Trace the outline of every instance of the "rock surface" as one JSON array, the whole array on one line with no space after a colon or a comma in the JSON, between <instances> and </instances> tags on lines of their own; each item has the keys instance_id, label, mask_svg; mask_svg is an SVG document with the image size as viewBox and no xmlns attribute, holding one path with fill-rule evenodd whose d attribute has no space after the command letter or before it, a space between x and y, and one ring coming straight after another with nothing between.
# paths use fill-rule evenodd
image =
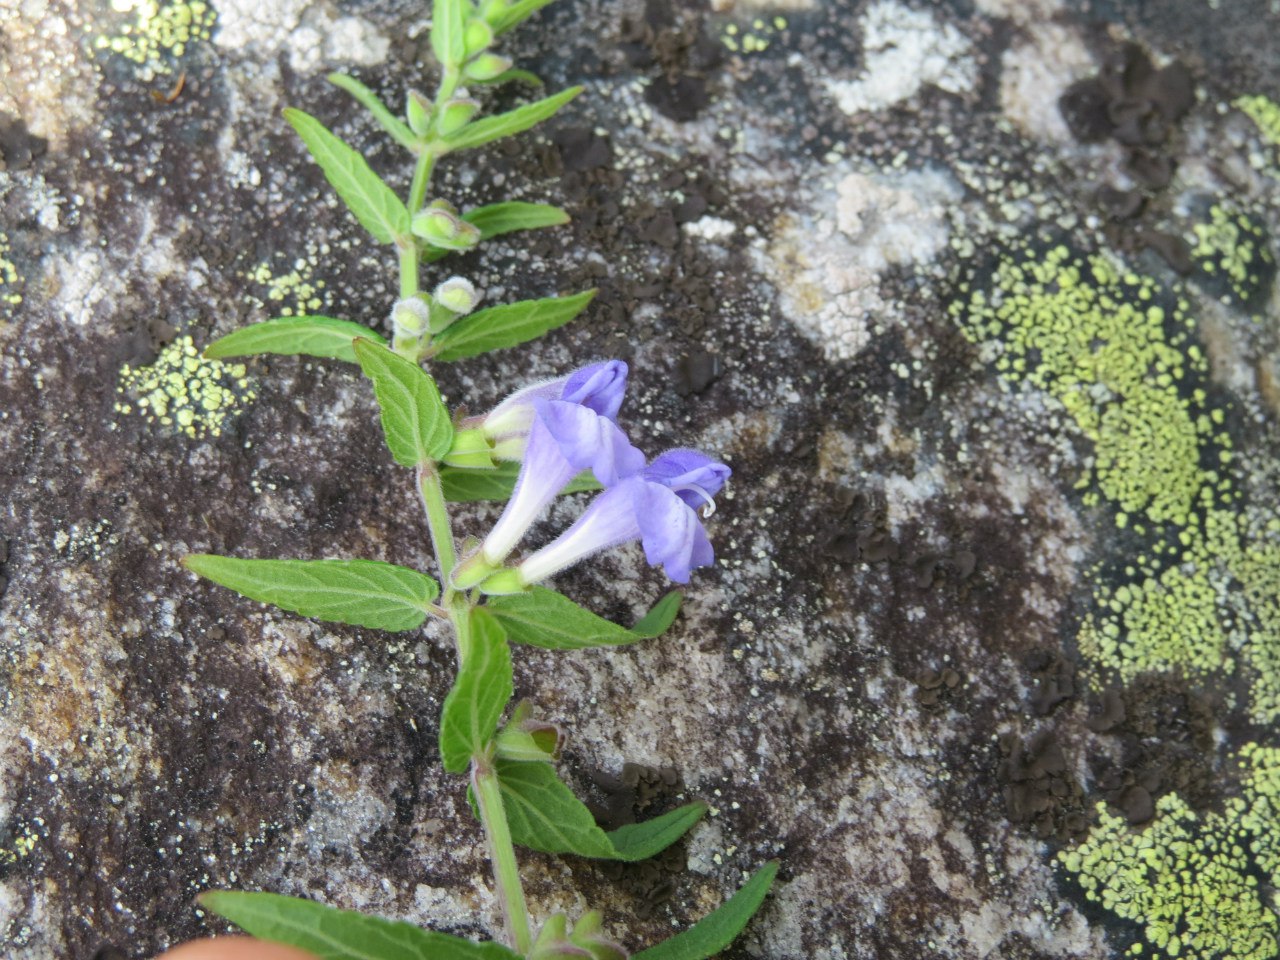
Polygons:
<instances>
[{"instance_id":1,"label":"rock surface","mask_svg":"<svg viewBox=\"0 0 1280 960\"><path fill-rule=\"evenodd\" d=\"M509 49L553 89L580 82L588 92L539 131L444 164L438 189L460 205L521 197L565 205L573 224L459 260L492 302L600 287L588 315L533 346L435 370L448 398L480 410L523 382L596 358L624 356L634 372L624 423L646 450L698 445L733 464L734 478L711 527L721 563L696 577L674 631L626 650L563 654L517 649L516 690L573 731L564 772L597 803L644 814L696 796L714 805L676 860L613 871L576 859L523 855L535 916L597 905L629 947L650 944L707 912L767 858L782 863L776 893L728 958L937 958L1276 957L1280 906L1280 319L1274 266L1280 218L1280 10L1274 2L1000 0L923 4L884 0L560 0L510 37ZM429 548L408 476L385 453L367 385L346 365L272 358L237 366L199 360L198 347L248 321L312 311L380 326L394 295L394 259L367 243L278 115L289 104L323 118L403 191L407 161L324 76L353 72L392 103L431 80L426 5L402 0L118 3L0 0L0 695L0 947L11 957L135 958L222 925L193 908L201 890L266 888L481 936L500 921L461 783L439 769L436 718L453 669L450 639L437 630L391 636L293 618L198 582L178 565L193 550L249 556L361 556L426 567ZM578 601L625 622L662 592L663 582L633 549L609 555L559 582ZM539 530L549 536L581 508L566 500ZM465 530L483 533L493 509L460 510Z\"/></svg>"}]
</instances>

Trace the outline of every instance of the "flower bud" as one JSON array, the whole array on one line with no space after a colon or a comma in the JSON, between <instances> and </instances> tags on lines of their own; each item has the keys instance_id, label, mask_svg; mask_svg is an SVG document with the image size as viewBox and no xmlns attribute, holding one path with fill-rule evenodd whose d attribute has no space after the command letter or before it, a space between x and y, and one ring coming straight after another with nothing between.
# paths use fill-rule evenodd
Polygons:
<instances>
[{"instance_id":1,"label":"flower bud","mask_svg":"<svg viewBox=\"0 0 1280 960\"><path fill-rule=\"evenodd\" d=\"M509 5L508 0L484 0L480 7L480 15L488 24L493 24L506 13Z\"/></svg>"},{"instance_id":2,"label":"flower bud","mask_svg":"<svg viewBox=\"0 0 1280 960\"><path fill-rule=\"evenodd\" d=\"M471 282L462 277L454 276L440 283L433 292L433 296L439 304L458 315L466 315L473 311L482 297Z\"/></svg>"},{"instance_id":3,"label":"flower bud","mask_svg":"<svg viewBox=\"0 0 1280 960\"><path fill-rule=\"evenodd\" d=\"M444 137L456 132L468 123L480 109L480 103L470 99L456 98L446 103L441 112L437 125L439 133Z\"/></svg>"},{"instance_id":4,"label":"flower bud","mask_svg":"<svg viewBox=\"0 0 1280 960\"><path fill-rule=\"evenodd\" d=\"M432 246L443 249L459 251L471 249L480 241L480 231L475 226L463 220L458 216L455 208L443 201L434 201L430 206L416 214L411 223L411 231Z\"/></svg>"},{"instance_id":5,"label":"flower bud","mask_svg":"<svg viewBox=\"0 0 1280 960\"><path fill-rule=\"evenodd\" d=\"M427 303L418 297L411 297L397 301L391 312L392 327L396 335L411 337L419 337L427 330L430 319L430 309Z\"/></svg>"},{"instance_id":6,"label":"flower bud","mask_svg":"<svg viewBox=\"0 0 1280 960\"><path fill-rule=\"evenodd\" d=\"M494 42L494 32L489 23L482 18L473 18L466 24L465 33L465 44L467 57L471 57L487 49Z\"/></svg>"},{"instance_id":7,"label":"flower bud","mask_svg":"<svg viewBox=\"0 0 1280 960\"><path fill-rule=\"evenodd\" d=\"M492 53L482 53L464 66L463 73L469 79L481 82L492 80L504 73L512 68L512 61L508 58Z\"/></svg>"},{"instance_id":8,"label":"flower bud","mask_svg":"<svg viewBox=\"0 0 1280 960\"><path fill-rule=\"evenodd\" d=\"M406 101L406 115L409 127L414 134L419 137L425 137L430 130L433 107L430 101L422 94L415 90L409 90Z\"/></svg>"}]
</instances>

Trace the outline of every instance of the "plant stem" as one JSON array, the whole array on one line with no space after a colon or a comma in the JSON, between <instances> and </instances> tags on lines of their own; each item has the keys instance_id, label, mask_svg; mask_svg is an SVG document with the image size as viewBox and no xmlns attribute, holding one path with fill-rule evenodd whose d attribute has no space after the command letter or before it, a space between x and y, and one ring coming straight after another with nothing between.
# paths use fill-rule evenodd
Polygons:
<instances>
[{"instance_id":1,"label":"plant stem","mask_svg":"<svg viewBox=\"0 0 1280 960\"><path fill-rule=\"evenodd\" d=\"M456 551L451 524L439 474L434 465L423 465L418 468L418 487L426 516L433 546L439 565L441 581L446 591L446 607L448 607L449 581L456 562Z\"/></svg>"},{"instance_id":2,"label":"plant stem","mask_svg":"<svg viewBox=\"0 0 1280 960\"><path fill-rule=\"evenodd\" d=\"M497 774L478 757L472 763L472 784L481 820L489 843L490 855L494 868L497 893L503 905L511 945L522 956L527 955L533 944L527 908L518 870L514 847L504 809Z\"/></svg>"}]
</instances>

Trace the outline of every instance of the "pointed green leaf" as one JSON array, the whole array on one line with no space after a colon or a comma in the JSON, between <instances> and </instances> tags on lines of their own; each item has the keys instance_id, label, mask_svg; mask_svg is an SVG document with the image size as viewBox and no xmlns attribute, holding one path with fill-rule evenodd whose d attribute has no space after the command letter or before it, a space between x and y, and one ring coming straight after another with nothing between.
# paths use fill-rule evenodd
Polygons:
<instances>
[{"instance_id":1,"label":"pointed green leaf","mask_svg":"<svg viewBox=\"0 0 1280 960\"><path fill-rule=\"evenodd\" d=\"M410 217L406 207L395 194L370 168L361 155L334 135L317 120L299 109L288 108L284 112L285 117L297 132L333 187L359 221L374 238L383 243L390 243L409 235Z\"/></svg>"},{"instance_id":2,"label":"pointed green leaf","mask_svg":"<svg viewBox=\"0 0 1280 960\"><path fill-rule=\"evenodd\" d=\"M667 593L634 625L631 632L645 639L655 638L666 632L674 622L682 603L683 595L680 591L676 590Z\"/></svg>"},{"instance_id":3,"label":"pointed green leaf","mask_svg":"<svg viewBox=\"0 0 1280 960\"><path fill-rule=\"evenodd\" d=\"M394 115L390 109L386 107L372 90L350 75L335 72L329 74L327 78L331 83L347 92L360 103L367 108L381 126L400 144L411 150L417 149L417 141L407 124Z\"/></svg>"},{"instance_id":4,"label":"pointed green leaf","mask_svg":"<svg viewBox=\"0 0 1280 960\"><path fill-rule=\"evenodd\" d=\"M421 625L440 590L436 581L418 571L378 561L360 560L308 560L242 559L207 554L194 554L184 557L182 564L193 572L248 597L309 617L390 631L408 631Z\"/></svg>"},{"instance_id":5,"label":"pointed green leaf","mask_svg":"<svg viewBox=\"0 0 1280 960\"><path fill-rule=\"evenodd\" d=\"M682 596L677 590L668 594L631 630L597 616L558 592L535 585L528 592L490 597L486 607L503 625L511 641L549 649L581 649L600 646L616 646L654 637L669 627L679 609Z\"/></svg>"},{"instance_id":6,"label":"pointed green leaf","mask_svg":"<svg viewBox=\"0 0 1280 960\"><path fill-rule=\"evenodd\" d=\"M434 380L416 364L369 340L357 339L352 347L363 372L373 382L387 445L396 461L405 466L417 466L443 457L450 450L453 440L453 427Z\"/></svg>"},{"instance_id":7,"label":"pointed green leaf","mask_svg":"<svg viewBox=\"0 0 1280 960\"><path fill-rule=\"evenodd\" d=\"M455 133L443 139L443 145L450 151L469 149L522 132L550 117L582 91L583 87L577 86L502 114L472 122Z\"/></svg>"},{"instance_id":8,"label":"pointed green leaf","mask_svg":"<svg viewBox=\"0 0 1280 960\"><path fill-rule=\"evenodd\" d=\"M654 856L677 841L700 820L708 810L708 805L700 801L694 801L647 821L623 826L607 833L617 855L617 859L634 862Z\"/></svg>"},{"instance_id":9,"label":"pointed green leaf","mask_svg":"<svg viewBox=\"0 0 1280 960\"><path fill-rule=\"evenodd\" d=\"M539 87L544 85L542 80L536 74L522 69L514 68L505 71L490 79L481 81L472 81L487 85L497 86L510 82L522 82L530 86Z\"/></svg>"},{"instance_id":10,"label":"pointed green leaf","mask_svg":"<svg viewBox=\"0 0 1280 960\"><path fill-rule=\"evenodd\" d=\"M513 695L513 666L505 632L494 617L481 608L473 608L470 614L471 635L465 660L443 705L439 738L443 765L447 772L460 773L467 771L473 756L482 754L496 732L503 710Z\"/></svg>"},{"instance_id":11,"label":"pointed green leaf","mask_svg":"<svg viewBox=\"0 0 1280 960\"><path fill-rule=\"evenodd\" d=\"M457 321L445 329L434 341L435 355L438 359L449 361L470 357L526 342L567 323L581 313L595 296L596 290L592 289L572 296L521 301L480 310Z\"/></svg>"},{"instance_id":12,"label":"pointed green leaf","mask_svg":"<svg viewBox=\"0 0 1280 960\"><path fill-rule=\"evenodd\" d=\"M570 218L564 210L548 204L512 201L478 207L465 212L461 217L480 229L482 239L516 231L536 229L566 224Z\"/></svg>"},{"instance_id":13,"label":"pointed green leaf","mask_svg":"<svg viewBox=\"0 0 1280 960\"><path fill-rule=\"evenodd\" d=\"M546 204L512 201L478 207L463 213L461 218L479 228L481 241L500 235L513 232L562 225L569 222L569 215L559 208ZM428 262L433 262L446 256L453 251L438 249L429 249L423 257Z\"/></svg>"},{"instance_id":14,"label":"pointed green leaf","mask_svg":"<svg viewBox=\"0 0 1280 960\"><path fill-rule=\"evenodd\" d=\"M598 826L589 810L560 779L550 763L500 760L494 761L503 797L503 805L515 843L546 853L569 853L592 858L633 862L654 856L683 836L706 812L706 804L699 802L687 804L652 820L607 833Z\"/></svg>"},{"instance_id":15,"label":"pointed green leaf","mask_svg":"<svg viewBox=\"0 0 1280 960\"><path fill-rule=\"evenodd\" d=\"M768 892L779 868L776 862L770 862L755 873L734 896L694 926L659 944L633 955L631 960L705 960L726 948L742 931L759 908Z\"/></svg>"},{"instance_id":16,"label":"pointed green leaf","mask_svg":"<svg viewBox=\"0 0 1280 960\"><path fill-rule=\"evenodd\" d=\"M362 337L380 344L386 344L381 335L359 324L325 316L314 315L280 317L239 329L210 343L204 350L204 357L216 359L259 354L303 355L357 362L351 343L355 338Z\"/></svg>"},{"instance_id":17,"label":"pointed green leaf","mask_svg":"<svg viewBox=\"0 0 1280 960\"><path fill-rule=\"evenodd\" d=\"M520 466L518 462L509 461L500 463L492 469L478 469L458 467L444 467L440 472L444 495L450 502L468 502L509 499L513 491ZM586 470L571 480L560 493L565 494L603 489L590 470Z\"/></svg>"},{"instance_id":18,"label":"pointed green leaf","mask_svg":"<svg viewBox=\"0 0 1280 960\"><path fill-rule=\"evenodd\" d=\"M461 65L466 56L464 0L434 0L430 40L433 50L440 64L447 67L456 67Z\"/></svg>"},{"instance_id":19,"label":"pointed green leaf","mask_svg":"<svg viewBox=\"0 0 1280 960\"><path fill-rule=\"evenodd\" d=\"M495 34L501 34L508 31L526 19L538 10L554 1L552 0L519 0L511 4L492 24Z\"/></svg>"},{"instance_id":20,"label":"pointed green leaf","mask_svg":"<svg viewBox=\"0 0 1280 960\"><path fill-rule=\"evenodd\" d=\"M200 895L199 902L204 908L234 923L254 937L299 948L323 960L519 960L519 955L497 943L480 943L360 913L335 909L310 900L267 893L228 891L211 891Z\"/></svg>"}]
</instances>

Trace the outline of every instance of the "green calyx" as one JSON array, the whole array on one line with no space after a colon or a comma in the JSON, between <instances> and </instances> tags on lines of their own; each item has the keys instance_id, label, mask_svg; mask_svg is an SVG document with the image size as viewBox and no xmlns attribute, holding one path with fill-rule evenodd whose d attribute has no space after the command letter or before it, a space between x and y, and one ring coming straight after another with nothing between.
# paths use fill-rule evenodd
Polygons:
<instances>
[{"instance_id":1,"label":"green calyx","mask_svg":"<svg viewBox=\"0 0 1280 960\"><path fill-rule=\"evenodd\" d=\"M570 932L568 920L564 914L553 914L543 925L528 956L530 960L627 960L628 952L618 944L603 936L601 914L597 911L591 911L583 916Z\"/></svg>"},{"instance_id":2,"label":"green calyx","mask_svg":"<svg viewBox=\"0 0 1280 960\"><path fill-rule=\"evenodd\" d=\"M556 724L540 720L532 716L532 705L526 700L522 700L515 708L507 724L499 731L494 740L495 754L500 759L518 761L551 762L559 759L566 737L563 729Z\"/></svg>"},{"instance_id":3,"label":"green calyx","mask_svg":"<svg viewBox=\"0 0 1280 960\"><path fill-rule=\"evenodd\" d=\"M425 209L415 214L411 223L411 232L435 248L454 251L464 251L473 248L481 238L479 229L462 219L452 205L442 200L435 200Z\"/></svg>"},{"instance_id":4,"label":"green calyx","mask_svg":"<svg viewBox=\"0 0 1280 960\"><path fill-rule=\"evenodd\" d=\"M491 469L496 466L492 444L479 427L455 430L453 446L443 459L443 463L449 466L476 469Z\"/></svg>"}]
</instances>

